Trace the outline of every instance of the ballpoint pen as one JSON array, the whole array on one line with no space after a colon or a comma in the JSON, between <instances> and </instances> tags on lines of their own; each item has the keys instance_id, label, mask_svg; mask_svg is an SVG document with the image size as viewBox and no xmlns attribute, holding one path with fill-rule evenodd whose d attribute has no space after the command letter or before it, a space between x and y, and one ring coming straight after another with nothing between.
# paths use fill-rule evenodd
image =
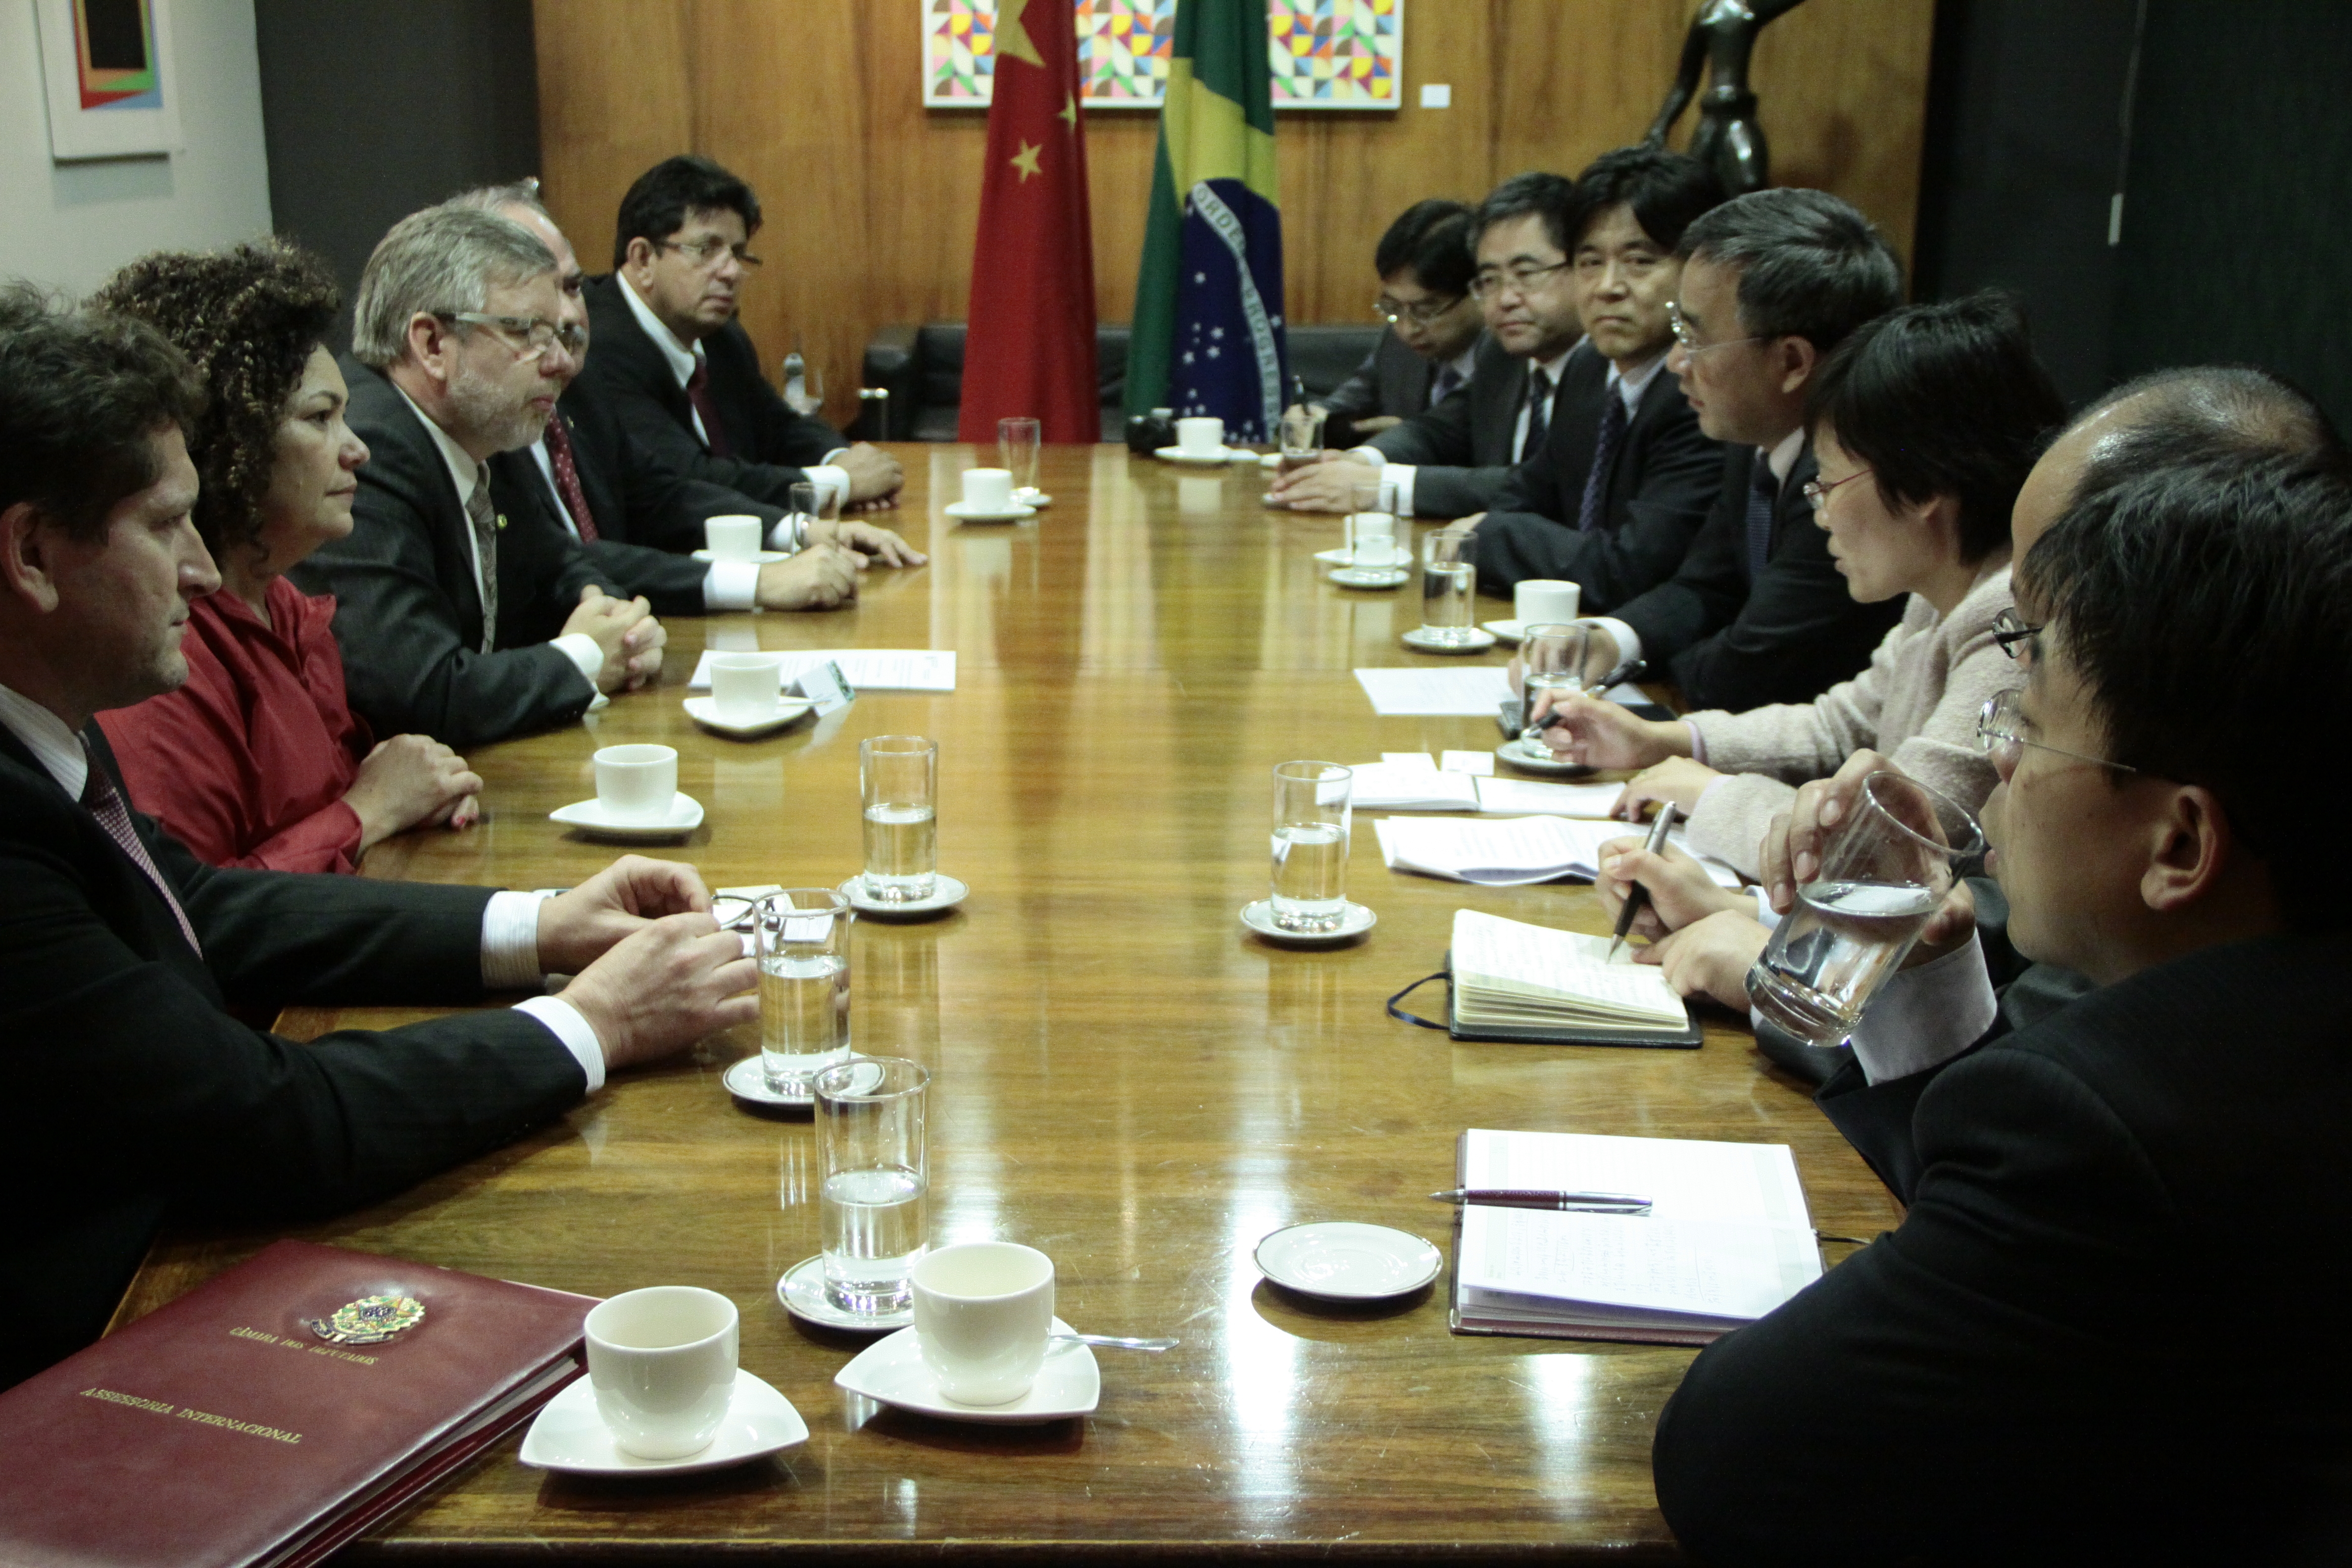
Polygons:
<instances>
[{"instance_id":1,"label":"ballpoint pen","mask_svg":"<svg viewBox=\"0 0 2352 1568\"><path fill-rule=\"evenodd\" d=\"M1638 914L1650 901L1650 895L1643 884L1637 881L1633 885L1617 921L1606 961L1612 962L1624 942L1632 923ZM1677 814L1677 808L1673 802L1662 802L1644 847L1646 854L1656 855L1662 850L1672 825Z\"/></svg>"},{"instance_id":2,"label":"ballpoint pen","mask_svg":"<svg viewBox=\"0 0 2352 1568\"><path fill-rule=\"evenodd\" d=\"M1645 670L1645 660L1634 659L1622 662L1596 683L1588 686L1585 690L1602 695L1622 683L1634 679ZM1563 721L1565 710L1556 709L1533 727L1538 730L1549 728Z\"/></svg>"},{"instance_id":3,"label":"ballpoint pen","mask_svg":"<svg viewBox=\"0 0 2352 1568\"><path fill-rule=\"evenodd\" d=\"M1429 1194L1433 1200L1461 1205L1638 1215L1647 1215L1652 1207L1652 1199L1643 1195L1618 1193L1511 1189L1486 1189L1465 1188Z\"/></svg>"}]
</instances>

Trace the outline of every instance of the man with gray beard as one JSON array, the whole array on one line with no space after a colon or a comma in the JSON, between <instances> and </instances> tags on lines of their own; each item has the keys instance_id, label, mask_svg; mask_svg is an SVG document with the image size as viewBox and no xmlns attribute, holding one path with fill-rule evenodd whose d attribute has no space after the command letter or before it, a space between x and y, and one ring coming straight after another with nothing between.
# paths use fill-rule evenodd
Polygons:
<instances>
[{"instance_id":1,"label":"man with gray beard","mask_svg":"<svg viewBox=\"0 0 2352 1568\"><path fill-rule=\"evenodd\" d=\"M290 574L307 593L333 595L351 704L378 733L421 732L465 748L576 720L603 693L634 689L658 673L665 634L645 599L624 596L575 541L541 517L503 514L492 496L488 458L538 441L575 365L578 332L565 322L554 257L530 231L489 212L434 207L402 220L379 245L363 271L355 300L352 352L342 363L351 390L346 419L372 453L358 473L352 534L320 548Z\"/></svg>"}]
</instances>

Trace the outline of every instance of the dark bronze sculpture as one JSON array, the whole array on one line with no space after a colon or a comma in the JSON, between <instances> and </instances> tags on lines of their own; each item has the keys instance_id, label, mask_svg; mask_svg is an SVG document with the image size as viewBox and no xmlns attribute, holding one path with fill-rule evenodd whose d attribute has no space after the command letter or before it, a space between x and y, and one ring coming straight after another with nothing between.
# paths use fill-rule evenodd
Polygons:
<instances>
[{"instance_id":1,"label":"dark bronze sculpture","mask_svg":"<svg viewBox=\"0 0 2352 1568\"><path fill-rule=\"evenodd\" d=\"M1713 169L1734 196L1769 184L1769 156L1765 136L1756 118L1757 99L1747 79L1755 37L1766 24L1796 5L1801 0L1703 0L1686 37L1675 83L1644 139L1649 145L1664 146L1667 133L1697 90L1702 64L1709 68L1709 84L1700 102L1700 120L1687 152Z\"/></svg>"}]
</instances>

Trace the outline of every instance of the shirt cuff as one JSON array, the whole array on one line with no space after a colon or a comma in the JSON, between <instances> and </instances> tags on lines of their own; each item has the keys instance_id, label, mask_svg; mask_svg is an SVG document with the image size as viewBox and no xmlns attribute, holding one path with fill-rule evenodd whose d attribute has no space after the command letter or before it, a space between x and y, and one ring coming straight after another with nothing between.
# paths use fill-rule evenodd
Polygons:
<instances>
[{"instance_id":1,"label":"shirt cuff","mask_svg":"<svg viewBox=\"0 0 2352 1568\"><path fill-rule=\"evenodd\" d=\"M553 893L544 890L493 892L484 910L481 938L481 972L484 989L494 992L538 988L542 975L538 949L538 930L541 903Z\"/></svg>"},{"instance_id":2,"label":"shirt cuff","mask_svg":"<svg viewBox=\"0 0 2352 1568\"><path fill-rule=\"evenodd\" d=\"M822 466L835 466L839 458L846 455L851 448L845 446L830 450L824 454Z\"/></svg>"},{"instance_id":3,"label":"shirt cuff","mask_svg":"<svg viewBox=\"0 0 2352 1568\"><path fill-rule=\"evenodd\" d=\"M1705 766L1707 761L1706 744L1702 731L1695 722L1685 720L1685 726L1689 735L1692 748L1691 754L1692 759Z\"/></svg>"},{"instance_id":4,"label":"shirt cuff","mask_svg":"<svg viewBox=\"0 0 2352 1568\"><path fill-rule=\"evenodd\" d=\"M557 996L539 996L516 1005L513 1010L529 1015L548 1028L576 1058L586 1079L585 1093L593 1094L604 1086L605 1072L602 1046L593 1028L576 1009Z\"/></svg>"},{"instance_id":5,"label":"shirt cuff","mask_svg":"<svg viewBox=\"0 0 2352 1568\"><path fill-rule=\"evenodd\" d=\"M847 504L850 483L845 468L828 463L809 467L803 470L807 479L820 487L821 494L829 490L832 499L836 502L844 505Z\"/></svg>"},{"instance_id":6,"label":"shirt cuff","mask_svg":"<svg viewBox=\"0 0 2352 1568\"><path fill-rule=\"evenodd\" d=\"M704 581L703 589L705 609L709 612L749 610L756 606L760 567L757 563L736 561L713 562Z\"/></svg>"},{"instance_id":7,"label":"shirt cuff","mask_svg":"<svg viewBox=\"0 0 2352 1568\"><path fill-rule=\"evenodd\" d=\"M1641 637L1630 626L1615 618L1604 616L1588 616L1582 618L1585 624L1599 627L1610 633L1616 642L1618 652L1618 662L1621 666L1640 661L1643 656Z\"/></svg>"},{"instance_id":8,"label":"shirt cuff","mask_svg":"<svg viewBox=\"0 0 2352 1568\"><path fill-rule=\"evenodd\" d=\"M604 665L603 650L593 637L584 633L559 635L550 644L571 660L593 687L597 681Z\"/></svg>"},{"instance_id":9,"label":"shirt cuff","mask_svg":"<svg viewBox=\"0 0 2352 1568\"><path fill-rule=\"evenodd\" d=\"M1966 947L1893 976L1868 1003L1849 1040L1869 1082L1873 1085L1934 1068L1959 1054L1988 1032L1997 1016L1998 1005L1980 943L1974 936Z\"/></svg>"}]
</instances>

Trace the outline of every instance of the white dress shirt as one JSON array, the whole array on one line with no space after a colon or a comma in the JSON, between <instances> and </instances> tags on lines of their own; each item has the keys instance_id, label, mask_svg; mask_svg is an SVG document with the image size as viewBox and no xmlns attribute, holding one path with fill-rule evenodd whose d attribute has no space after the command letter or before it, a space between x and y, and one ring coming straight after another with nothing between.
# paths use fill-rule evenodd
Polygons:
<instances>
[{"instance_id":1,"label":"white dress shirt","mask_svg":"<svg viewBox=\"0 0 2352 1568\"><path fill-rule=\"evenodd\" d=\"M462 447L404 392L394 387L432 437L446 466L463 508L478 483L485 482L487 468ZM582 632L559 636L550 643L573 663L593 688L604 663L603 650L594 638ZM479 545L469 519L464 533L478 595L486 607L489 601ZM495 642L497 627L486 627L486 640Z\"/></svg>"},{"instance_id":2,"label":"white dress shirt","mask_svg":"<svg viewBox=\"0 0 2352 1568\"><path fill-rule=\"evenodd\" d=\"M549 892L493 892L485 909L479 949L482 982L487 990L510 990L541 983L537 941L540 903ZM54 712L5 687L0 685L0 724L20 740L69 797L79 802L86 784L89 762L79 739ZM580 1062L591 1094L601 1088L604 1079L604 1054L594 1031L577 1010L555 996L538 996L516 1005L551 1032Z\"/></svg>"},{"instance_id":3,"label":"white dress shirt","mask_svg":"<svg viewBox=\"0 0 2352 1568\"><path fill-rule=\"evenodd\" d=\"M1414 488L1417 465L1387 463L1376 447L1366 446L1354 449L1354 454L1380 463L1382 481L1393 487L1399 517L1415 516ZM1561 371L1577 346L1584 341L1580 336L1576 343L1553 359L1531 367L1542 370L1549 378L1549 389L1542 402L1548 423L1556 400ZM1534 402L1523 397L1515 421L1509 451L1517 454L1524 441ZM1465 386L1475 351L1475 344L1454 363L1464 372Z\"/></svg>"},{"instance_id":4,"label":"white dress shirt","mask_svg":"<svg viewBox=\"0 0 2352 1568\"><path fill-rule=\"evenodd\" d=\"M755 562L713 561L703 581L704 609L709 612L750 610L756 606L759 566ZM580 536L577 521L565 504L552 469L551 458L543 437L528 448L546 485L555 514L576 541Z\"/></svg>"},{"instance_id":5,"label":"white dress shirt","mask_svg":"<svg viewBox=\"0 0 2352 1568\"><path fill-rule=\"evenodd\" d=\"M623 296L639 325L662 353L681 388L690 380L698 365L708 358L699 342L690 348L684 344L636 293L625 274L614 272ZM849 486L847 471L833 461L848 449L844 447L827 454L825 462L802 469L810 480L829 489L835 502L847 505ZM769 547L786 550L797 548L790 518L778 524ZM688 408L697 435L708 447L710 438L698 409Z\"/></svg>"}]
</instances>

